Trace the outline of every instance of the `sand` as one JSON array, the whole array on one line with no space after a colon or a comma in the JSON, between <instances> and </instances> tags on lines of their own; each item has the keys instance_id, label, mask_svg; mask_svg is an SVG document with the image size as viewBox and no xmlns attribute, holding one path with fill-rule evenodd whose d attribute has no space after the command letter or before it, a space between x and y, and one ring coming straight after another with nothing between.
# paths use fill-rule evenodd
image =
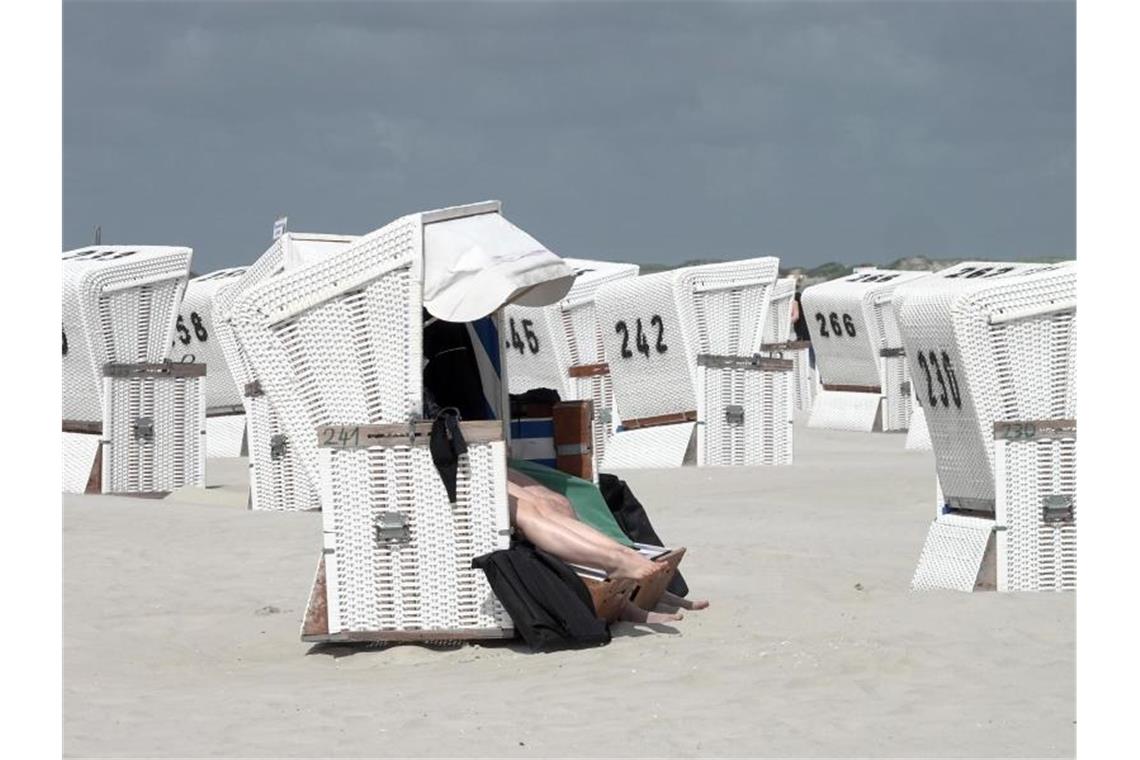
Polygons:
<instances>
[{"instance_id":1,"label":"sand","mask_svg":"<svg viewBox=\"0 0 1140 760\"><path fill-rule=\"evenodd\" d=\"M688 469L624 472L667 542L690 548L682 568L694 592L712 599L711 609L654 629L621 624L606 648L534 655L517 645L469 646L444 652L411 645L388 649L316 648L298 641L299 624L318 554L320 515L256 513L245 510L242 460L210 460L210 482L225 486L162 501L73 495L64 497L64 745L67 756L528 756L604 755L951 756L1073 756L1075 743L1075 596L1070 594L914 593L908 587L933 509L933 455L903 450L903 436L809 430L797 424L796 465L784 468Z\"/></svg>"}]
</instances>

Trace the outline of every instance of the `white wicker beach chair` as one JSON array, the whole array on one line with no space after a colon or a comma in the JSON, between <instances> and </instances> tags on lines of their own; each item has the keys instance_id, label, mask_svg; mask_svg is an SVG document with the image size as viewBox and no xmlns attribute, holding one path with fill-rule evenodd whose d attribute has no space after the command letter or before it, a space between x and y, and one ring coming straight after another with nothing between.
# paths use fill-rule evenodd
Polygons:
<instances>
[{"instance_id":1,"label":"white wicker beach chair","mask_svg":"<svg viewBox=\"0 0 1140 760\"><path fill-rule=\"evenodd\" d=\"M904 283L928 276L925 272L902 271L862 268L853 274L804 289L801 299L816 355L817 368L822 382L822 391L815 398L808 423L810 427L861 431L906 429L909 419L911 399L905 360L890 304L896 288Z\"/></svg>"},{"instance_id":2,"label":"white wicker beach chair","mask_svg":"<svg viewBox=\"0 0 1140 760\"><path fill-rule=\"evenodd\" d=\"M506 333L504 343L505 360L510 366L510 393L519 394L535 388L551 388L557 390L563 400L589 400L593 403L592 469L596 479L598 462L604 460L606 445L613 433L616 419L612 383L606 358L601 327L597 314L595 296L599 288L608 283L638 276L638 265L568 258L563 260L577 273L574 285L561 302L542 308L509 305L504 312Z\"/></svg>"},{"instance_id":3,"label":"white wicker beach chair","mask_svg":"<svg viewBox=\"0 0 1140 760\"><path fill-rule=\"evenodd\" d=\"M192 252L189 248L148 246L97 246L63 252L63 381L64 491L118 492L167 491L185 485L204 482L202 423L198 418L196 395L202 393L197 369L182 366L175 372L167 366L179 306L187 283Z\"/></svg>"},{"instance_id":4,"label":"white wicker beach chair","mask_svg":"<svg viewBox=\"0 0 1140 760\"><path fill-rule=\"evenodd\" d=\"M789 359L793 362L793 410L798 411L810 411L815 395L815 379L810 357L810 341L796 341L792 327L792 309L795 300L796 278L780 278L775 284L768 318L765 323L763 344L761 353L766 357Z\"/></svg>"},{"instance_id":5,"label":"white wicker beach chair","mask_svg":"<svg viewBox=\"0 0 1140 760\"><path fill-rule=\"evenodd\" d=\"M264 254L228 285L215 291L212 310L215 332L244 411L249 472L249 507L256 510L281 511L315 510L320 508L320 496L315 482L299 461L299 457L270 401L263 392L258 377L232 324L231 311L239 296L255 286L286 271L301 269L307 264L344 249L355 240L355 236L286 232L274 240Z\"/></svg>"},{"instance_id":6,"label":"white wicker beach chair","mask_svg":"<svg viewBox=\"0 0 1140 760\"><path fill-rule=\"evenodd\" d=\"M207 457L239 457L245 452L245 418L241 391L229 370L215 326L213 315L213 302L218 293L236 284L247 267L236 267L213 271L190 280L177 318L172 353L176 360L198 362L206 365L205 392Z\"/></svg>"},{"instance_id":7,"label":"white wicker beach chair","mask_svg":"<svg viewBox=\"0 0 1140 760\"><path fill-rule=\"evenodd\" d=\"M1075 470L1076 271L1074 262L1049 265L967 262L899 289L895 307L918 399L924 410L935 458L941 497L913 582L915 588L1071 589L1075 587L1074 520Z\"/></svg>"},{"instance_id":8,"label":"white wicker beach chair","mask_svg":"<svg viewBox=\"0 0 1140 760\"><path fill-rule=\"evenodd\" d=\"M765 321L778 269L778 259L769 257L691 267L605 284L595 297L614 389L616 407L621 411L621 427L609 443L601 469L678 466L691 459L702 465L783 464L791 460L792 361L760 356Z\"/></svg>"},{"instance_id":9,"label":"white wicker beach chair","mask_svg":"<svg viewBox=\"0 0 1140 760\"><path fill-rule=\"evenodd\" d=\"M497 201L404 216L311 265L270 278L240 294L229 316L252 368L269 397L302 467L320 487L325 543L301 635L307 641L384 641L470 639L511 635L513 626L481 573L470 565L474 557L509 545L505 460L509 420L460 422L469 450L460 457L455 504L450 503L426 446L430 423L423 421L423 309L436 318L469 325L485 382L483 390L492 415L506 408L508 386L490 366L500 361L501 329L501 306L510 302L541 307L562 299L572 283L573 271L534 239L502 218Z\"/></svg>"}]
</instances>

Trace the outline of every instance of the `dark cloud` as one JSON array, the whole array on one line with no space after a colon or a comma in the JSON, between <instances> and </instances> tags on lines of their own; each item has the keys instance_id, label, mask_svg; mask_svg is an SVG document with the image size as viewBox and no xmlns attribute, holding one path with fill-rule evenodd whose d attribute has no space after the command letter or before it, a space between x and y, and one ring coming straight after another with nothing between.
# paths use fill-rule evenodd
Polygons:
<instances>
[{"instance_id":1,"label":"dark cloud","mask_svg":"<svg viewBox=\"0 0 1140 760\"><path fill-rule=\"evenodd\" d=\"M293 229L362 233L408 211L494 197L504 201L506 215L564 255L647 261L776 254L789 264L884 261L903 255L1010 257L1072 255L1075 245L1075 13L1073 3L387 3L83 3L64 5L64 239L69 246L85 244L99 222L107 240L193 244L199 270L250 261L265 248L274 217L288 212Z\"/></svg>"}]
</instances>

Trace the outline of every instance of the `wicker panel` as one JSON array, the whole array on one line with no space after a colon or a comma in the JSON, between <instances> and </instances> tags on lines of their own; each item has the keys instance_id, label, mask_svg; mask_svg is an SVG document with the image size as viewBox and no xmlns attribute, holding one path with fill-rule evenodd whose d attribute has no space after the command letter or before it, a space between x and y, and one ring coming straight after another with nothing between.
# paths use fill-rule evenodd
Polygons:
<instances>
[{"instance_id":1,"label":"wicker panel","mask_svg":"<svg viewBox=\"0 0 1140 760\"><path fill-rule=\"evenodd\" d=\"M289 445L289 440L269 398L265 395L245 398L244 391L248 384L258 382L258 377L233 322L233 307L239 298L260 284L283 273L287 253L303 242L311 240L326 254L344 249L357 238L349 236L315 235L300 233L288 233L273 242L264 254L260 257L228 286L220 289L213 295L213 325L225 359L236 388L242 390L248 428L248 450L250 473L250 504L253 509L279 511L319 509L319 499L313 475L302 467L298 447ZM284 447L272 445L279 436L284 436Z\"/></svg>"},{"instance_id":2,"label":"wicker panel","mask_svg":"<svg viewBox=\"0 0 1140 760\"><path fill-rule=\"evenodd\" d=\"M535 388L548 388L556 390L563 399L570 399L572 391L571 379L567 373L568 365L561 355L566 352L562 325L557 313L557 305L546 307L528 307L509 305L503 309L503 326L501 355L508 366L507 374L510 393L521 394Z\"/></svg>"},{"instance_id":3,"label":"wicker panel","mask_svg":"<svg viewBox=\"0 0 1140 760\"><path fill-rule=\"evenodd\" d=\"M482 572L471 567L472 558L509 545L509 520L506 505L506 479L503 443L474 444L460 461L457 503L451 505L426 447L376 447L364 449L321 449L320 454L329 633L401 631L466 631L478 636L497 631L509 635L511 621L493 594ZM407 542L388 544L378 540L376 525L381 516L401 515L411 536Z\"/></svg>"},{"instance_id":4,"label":"wicker panel","mask_svg":"<svg viewBox=\"0 0 1140 760\"><path fill-rule=\"evenodd\" d=\"M968 262L899 288L896 294L896 311L918 400L923 407L940 480L948 501L976 509L992 509L995 497L993 466L993 423L1000 420L1075 417L1075 267L1072 263L1049 265Z\"/></svg>"},{"instance_id":5,"label":"wicker panel","mask_svg":"<svg viewBox=\"0 0 1140 760\"><path fill-rule=\"evenodd\" d=\"M809 427L816 428L871 432L876 426L882 400L881 394L866 392L840 391L824 391L817 391L808 422Z\"/></svg>"},{"instance_id":6,"label":"wicker panel","mask_svg":"<svg viewBox=\"0 0 1140 760\"><path fill-rule=\"evenodd\" d=\"M697 461L699 465L718 466L743 465L783 465L792 463L792 452L794 376L791 371L745 370L736 368L698 366L699 416L703 423L697 426Z\"/></svg>"},{"instance_id":7,"label":"wicker panel","mask_svg":"<svg viewBox=\"0 0 1140 760\"><path fill-rule=\"evenodd\" d=\"M421 359L422 301L418 264L422 241L417 217L404 217L307 267L269 278L240 295L229 314L241 345L278 418L281 427L307 476L317 483L315 428L320 425L403 421L419 415L421 407Z\"/></svg>"},{"instance_id":8,"label":"wicker panel","mask_svg":"<svg viewBox=\"0 0 1140 760\"><path fill-rule=\"evenodd\" d=\"M997 486L997 521L1006 528L998 533L997 583L999 591L1070 591L1076 589L1076 436L1057 440L995 441ZM1071 516L1055 521L1045 519L1045 506L1051 500L1070 504Z\"/></svg>"},{"instance_id":9,"label":"wicker panel","mask_svg":"<svg viewBox=\"0 0 1140 760\"><path fill-rule=\"evenodd\" d=\"M107 362L159 362L167 358L179 303L186 285L192 253L189 248L142 246L95 246L63 253L62 331L64 344L62 398L63 419L94 422L102 420L102 368Z\"/></svg>"},{"instance_id":10,"label":"wicker panel","mask_svg":"<svg viewBox=\"0 0 1140 760\"><path fill-rule=\"evenodd\" d=\"M615 401L623 419L651 417L695 409L695 352L687 344L674 288L674 272L663 273L626 279L599 288L595 298L604 348L613 381ZM648 355L637 350L637 325L640 320L644 340L649 344Z\"/></svg>"},{"instance_id":11,"label":"wicker panel","mask_svg":"<svg viewBox=\"0 0 1140 760\"><path fill-rule=\"evenodd\" d=\"M84 493L94 465L101 437L97 434L74 433L62 432L63 474L62 489L64 493Z\"/></svg>"},{"instance_id":12,"label":"wicker panel","mask_svg":"<svg viewBox=\"0 0 1140 760\"><path fill-rule=\"evenodd\" d=\"M815 349L818 372L824 385L884 386L885 380L879 354L882 349L899 347L889 339L898 333L894 325L888 325L891 316L889 305L894 290L901 285L926 277L928 273L890 270L865 269L848 276L809 287L803 291L801 302Z\"/></svg>"},{"instance_id":13,"label":"wicker panel","mask_svg":"<svg viewBox=\"0 0 1140 760\"><path fill-rule=\"evenodd\" d=\"M912 396L909 375L905 355L882 357L882 373L884 380L881 428L885 431L907 430L909 425L912 411Z\"/></svg>"},{"instance_id":14,"label":"wicker panel","mask_svg":"<svg viewBox=\"0 0 1140 760\"><path fill-rule=\"evenodd\" d=\"M692 448L694 429L697 423L687 422L633 430L618 431L610 440L605 457L600 466L602 473L622 469L679 467L686 463L686 456Z\"/></svg>"},{"instance_id":15,"label":"wicker panel","mask_svg":"<svg viewBox=\"0 0 1140 760\"><path fill-rule=\"evenodd\" d=\"M777 343L789 340L792 336L792 311L796 287L796 279L791 277L777 279L774 284L767 318L764 325L763 343Z\"/></svg>"},{"instance_id":16,"label":"wicker panel","mask_svg":"<svg viewBox=\"0 0 1140 760\"><path fill-rule=\"evenodd\" d=\"M102 439L104 444L102 489L104 493L139 493L166 492L188 485L205 486L205 425L204 384L202 377L108 377L103 379L105 402ZM152 429L150 435L140 435L137 428L148 421Z\"/></svg>"},{"instance_id":17,"label":"wicker panel","mask_svg":"<svg viewBox=\"0 0 1140 760\"><path fill-rule=\"evenodd\" d=\"M972 591L975 587L994 525L992 520L952 515L944 515L931 524L912 583L912 588L919 591L937 589Z\"/></svg>"},{"instance_id":18,"label":"wicker panel","mask_svg":"<svg viewBox=\"0 0 1140 760\"><path fill-rule=\"evenodd\" d=\"M246 432L246 416L242 414L233 414L206 418L206 452L207 458L237 457L244 455L242 450Z\"/></svg>"},{"instance_id":19,"label":"wicker panel","mask_svg":"<svg viewBox=\"0 0 1140 760\"><path fill-rule=\"evenodd\" d=\"M297 448L285 433L268 397L263 395L247 399L245 404L248 433L248 449L250 493L250 507L255 510L282 511L319 510L319 494L313 477L303 468Z\"/></svg>"},{"instance_id":20,"label":"wicker panel","mask_svg":"<svg viewBox=\"0 0 1140 760\"><path fill-rule=\"evenodd\" d=\"M613 380L615 403L625 420L681 413L697 408L697 355L702 354L747 357L757 354L764 339L764 327L778 268L778 259L768 257L720 264L691 267L609 284L599 289L596 299L606 356ZM641 454L630 451L624 443L622 452L612 460L607 451L603 466L666 466L659 462L683 459L684 449L676 450L681 441L672 439L669 451ZM735 398L734 379L717 375L721 387L715 399ZM708 442L713 450L730 450L738 444ZM784 413L781 407L779 422L756 423L769 429L783 422ZM752 444L762 449L765 444L758 440Z\"/></svg>"},{"instance_id":21,"label":"wicker panel","mask_svg":"<svg viewBox=\"0 0 1140 760\"><path fill-rule=\"evenodd\" d=\"M214 321L214 300L218 293L237 284L247 267L236 267L212 272L190 280L179 311L172 344L172 357L177 361L191 361L205 364L207 368L205 388L207 410L223 407L234 407L241 404L242 396L241 389L230 372Z\"/></svg>"}]
</instances>

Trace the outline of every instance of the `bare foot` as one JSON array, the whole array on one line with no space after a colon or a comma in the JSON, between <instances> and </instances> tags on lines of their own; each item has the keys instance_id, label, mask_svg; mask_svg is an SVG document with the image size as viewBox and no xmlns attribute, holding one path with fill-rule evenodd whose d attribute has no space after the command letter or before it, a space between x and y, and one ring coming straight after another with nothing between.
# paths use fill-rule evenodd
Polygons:
<instances>
[{"instance_id":1,"label":"bare foot","mask_svg":"<svg viewBox=\"0 0 1140 760\"><path fill-rule=\"evenodd\" d=\"M679 621L683 619L683 613L679 612L668 613L658 612L651 612L644 610L632 603L626 602L619 617L620 620L637 623L648 624L654 624Z\"/></svg>"},{"instance_id":2,"label":"bare foot","mask_svg":"<svg viewBox=\"0 0 1140 760\"><path fill-rule=\"evenodd\" d=\"M640 583L647 581L651 576L668 569L660 563L653 562L635 551L623 547L615 558L614 565L611 571L611 577L630 579Z\"/></svg>"},{"instance_id":3,"label":"bare foot","mask_svg":"<svg viewBox=\"0 0 1140 760\"><path fill-rule=\"evenodd\" d=\"M671 593L667 591L661 596L661 603L674 607L690 610L701 610L706 609L709 605L709 601L704 599L696 600L691 600Z\"/></svg>"}]
</instances>

